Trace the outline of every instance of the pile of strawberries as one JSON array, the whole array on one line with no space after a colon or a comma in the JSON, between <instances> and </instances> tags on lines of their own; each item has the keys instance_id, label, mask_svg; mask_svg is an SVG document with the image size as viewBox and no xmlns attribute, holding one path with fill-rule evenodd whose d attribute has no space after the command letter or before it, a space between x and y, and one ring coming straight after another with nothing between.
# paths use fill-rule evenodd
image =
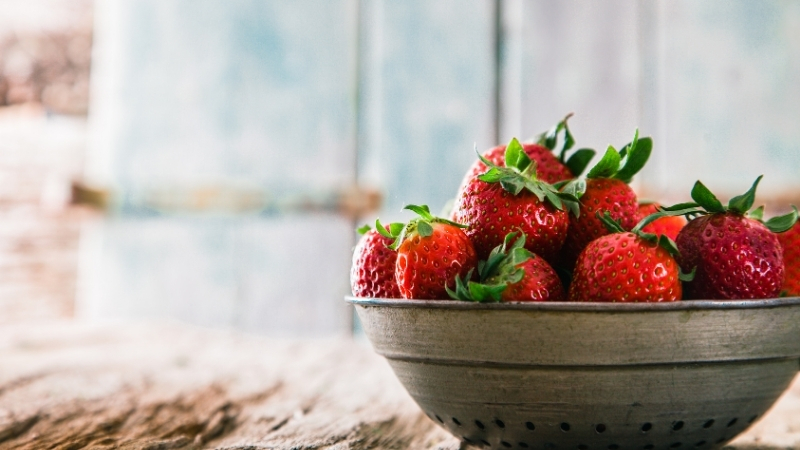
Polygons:
<instances>
[{"instance_id":1,"label":"pile of strawberries","mask_svg":"<svg viewBox=\"0 0 800 450\"><path fill-rule=\"evenodd\" d=\"M596 152L588 148L573 150L575 142L567 124L567 117L533 143L520 143L517 139L484 152L466 173L448 218L434 216L426 205L405 207L418 215L407 223L383 224L377 219L374 228L366 226L359 230L363 235L354 251L350 285L356 298L452 299L481 302L561 301L600 302L661 302L688 299L757 299L800 294L800 226L796 207L788 214L764 220L764 207L753 209L759 177L745 194L733 197L726 206L699 180L691 190L692 201L671 206L640 202L628 183L644 167L652 150L652 139L637 136L619 150L610 145L598 162L581 177Z\"/></svg>"}]
</instances>

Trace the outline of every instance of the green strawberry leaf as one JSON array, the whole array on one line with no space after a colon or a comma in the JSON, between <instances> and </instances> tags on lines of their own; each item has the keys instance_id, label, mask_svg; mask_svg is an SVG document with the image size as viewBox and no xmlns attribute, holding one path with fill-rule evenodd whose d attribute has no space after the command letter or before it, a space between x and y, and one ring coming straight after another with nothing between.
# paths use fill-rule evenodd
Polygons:
<instances>
[{"instance_id":1,"label":"green strawberry leaf","mask_svg":"<svg viewBox=\"0 0 800 450\"><path fill-rule=\"evenodd\" d=\"M694 280L696 273L697 268L695 266L690 273L685 273L683 272L682 267L681 269L679 265L679 279L684 282L690 282Z\"/></svg>"},{"instance_id":2,"label":"green strawberry leaf","mask_svg":"<svg viewBox=\"0 0 800 450\"><path fill-rule=\"evenodd\" d=\"M691 192L692 199L694 200L709 213L723 213L726 211L723 205L713 193L704 185L698 180L695 184Z\"/></svg>"},{"instance_id":3,"label":"green strawberry leaf","mask_svg":"<svg viewBox=\"0 0 800 450\"><path fill-rule=\"evenodd\" d=\"M507 287L507 285L488 285L470 281L468 284L468 289L471 297L479 302L500 302L502 293Z\"/></svg>"},{"instance_id":4,"label":"green strawberry leaf","mask_svg":"<svg viewBox=\"0 0 800 450\"><path fill-rule=\"evenodd\" d=\"M550 203L558 209L560 210L564 210L564 206L562 201L560 197L558 196L556 192L549 190L545 190L545 195Z\"/></svg>"},{"instance_id":5,"label":"green strawberry leaf","mask_svg":"<svg viewBox=\"0 0 800 450\"><path fill-rule=\"evenodd\" d=\"M574 145L574 139L569 130L567 123L568 120L574 113L569 113L559 122L549 130L539 135L537 143L546 147L551 150L555 150L556 148L559 133L563 130L564 132L564 140L562 144L561 155L560 155L562 164L563 162L563 157L565 152Z\"/></svg>"},{"instance_id":6,"label":"green strawberry leaf","mask_svg":"<svg viewBox=\"0 0 800 450\"><path fill-rule=\"evenodd\" d=\"M609 146L599 162L591 169L587 175L587 178L610 178L616 174L619 169L621 159L620 155L613 146Z\"/></svg>"},{"instance_id":7,"label":"green strawberry leaf","mask_svg":"<svg viewBox=\"0 0 800 450\"><path fill-rule=\"evenodd\" d=\"M574 152L564 164L566 165L572 174L576 177L580 176L594 157L596 153L595 149L583 148Z\"/></svg>"},{"instance_id":8,"label":"green strawberry leaf","mask_svg":"<svg viewBox=\"0 0 800 450\"><path fill-rule=\"evenodd\" d=\"M409 204L404 207L404 209L412 211L416 213L424 219L427 220L433 220L434 216L430 212L430 208L426 205L417 205Z\"/></svg>"},{"instance_id":9,"label":"green strawberry leaf","mask_svg":"<svg viewBox=\"0 0 800 450\"><path fill-rule=\"evenodd\" d=\"M524 180L516 177L504 177L499 181L504 190L514 195L518 195L522 190L526 184Z\"/></svg>"},{"instance_id":10,"label":"green strawberry leaf","mask_svg":"<svg viewBox=\"0 0 800 450\"><path fill-rule=\"evenodd\" d=\"M766 227L775 233L782 233L792 228L798 220L798 211L796 207L792 206L792 211L784 215L771 218L764 223Z\"/></svg>"},{"instance_id":11,"label":"green strawberry leaf","mask_svg":"<svg viewBox=\"0 0 800 450\"><path fill-rule=\"evenodd\" d=\"M366 224L360 227L356 230L358 234L363 235L370 231L373 228L368 224Z\"/></svg>"},{"instance_id":12,"label":"green strawberry leaf","mask_svg":"<svg viewBox=\"0 0 800 450\"><path fill-rule=\"evenodd\" d=\"M660 235L658 239L658 245L666 250L674 259L680 256L679 250L675 242L669 237L665 235Z\"/></svg>"},{"instance_id":13,"label":"green strawberry leaf","mask_svg":"<svg viewBox=\"0 0 800 450\"><path fill-rule=\"evenodd\" d=\"M749 190L744 194L732 198L729 202L728 209L744 215L754 205L756 190L759 183L763 176L762 174L755 181Z\"/></svg>"},{"instance_id":14,"label":"green strawberry leaf","mask_svg":"<svg viewBox=\"0 0 800 450\"><path fill-rule=\"evenodd\" d=\"M575 179L567 182L563 187L562 194L571 195L577 201L581 198L586 191L587 185L585 179Z\"/></svg>"},{"instance_id":15,"label":"green strawberry leaf","mask_svg":"<svg viewBox=\"0 0 800 450\"><path fill-rule=\"evenodd\" d=\"M666 207L662 206L661 209L666 212L680 211L688 209L696 209L700 207L699 203L691 202L685 202ZM682 213L678 215L683 215Z\"/></svg>"},{"instance_id":16,"label":"green strawberry leaf","mask_svg":"<svg viewBox=\"0 0 800 450\"><path fill-rule=\"evenodd\" d=\"M631 144L626 156L624 165L613 177L629 183L632 178L642 169L648 160L652 151L652 139L648 137L638 139L638 129L637 129L634 143Z\"/></svg>"},{"instance_id":17,"label":"green strawberry leaf","mask_svg":"<svg viewBox=\"0 0 800 450\"><path fill-rule=\"evenodd\" d=\"M396 234L391 231L391 223L389 230L380 223L379 219L376 219L375 226L376 231L381 235L388 238L396 238L399 234L399 232Z\"/></svg>"},{"instance_id":18,"label":"green strawberry leaf","mask_svg":"<svg viewBox=\"0 0 800 450\"><path fill-rule=\"evenodd\" d=\"M636 233L639 237L651 243L657 244L658 242L658 235L651 233L649 233L640 231Z\"/></svg>"},{"instance_id":19,"label":"green strawberry leaf","mask_svg":"<svg viewBox=\"0 0 800 450\"><path fill-rule=\"evenodd\" d=\"M525 152L523 147L517 139L518 138L512 138L511 142L507 146L504 155L505 163L506 167L515 169L520 172L525 171L530 166L532 161Z\"/></svg>"},{"instance_id":20,"label":"green strawberry leaf","mask_svg":"<svg viewBox=\"0 0 800 450\"><path fill-rule=\"evenodd\" d=\"M765 209L765 205L762 205L755 209L756 210L750 211L747 215L748 217L753 219L759 221L763 222L763 218Z\"/></svg>"},{"instance_id":21,"label":"green strawberry leaf","mask_svg":"<svg viewBox=\"0 0 800 450\"><path fill-rule=\"evenodd\" d=\"M611 233L618 233L626 231L622 227L619 221L614 220L611 216L609 211L604 211L601 216L600 211L596 211L596 216Z\"/></svg>"},{"instance_id":22,"label":"green strawberry leaf","mask_svg":"<svg viewBox=\"0 0 800 450\"><path fill-rule=\"evenodd\" d=\"M427 221L423 220L419 220L416 227L418 234L422 237L430 237L433 233L433 228L431 224Z\"/></svg>"}]
</instances>

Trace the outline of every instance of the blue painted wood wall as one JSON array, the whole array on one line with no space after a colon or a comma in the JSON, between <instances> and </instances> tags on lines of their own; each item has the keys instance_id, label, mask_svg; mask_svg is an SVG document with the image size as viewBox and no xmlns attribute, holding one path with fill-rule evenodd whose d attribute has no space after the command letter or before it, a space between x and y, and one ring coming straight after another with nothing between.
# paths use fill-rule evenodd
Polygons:
<instances>
[{"instance_id":1,"label":"blue painted wood wall","mask_svg":"<svg viewBox=\"0 0 800 450\"><path fill-rule=\"evenodd\" d=\"M121 201L106 221L84 230L79 312L86 317L171 317L206 325L233 327L274 335L330 335L348 332L350 315L341 298L349 292L348 270L354 237L351 220L328 213L167 214L140 205L149 192L211 187L268 192L278 197L298 192L324 193L355 182L380 189L385 196L381 219L396 220L410 217L399 210L407 203L426 203L438 211L453 194L477 147L483 149L516 136L527 139L549 127L569 111L576 112L571 124L579 145L600 148L629 141L635 127L655 138L655 154L636 187L648 196L680 200L698 177L725 193L744 191L758 174L765 173L764 193L800 189L800 5L791 1L579 0L558 2L514 0L229 0L113 0L97 2L91 119L93 141L86 158L86 179L112 189Z\"/></svg>"}]
</instances>

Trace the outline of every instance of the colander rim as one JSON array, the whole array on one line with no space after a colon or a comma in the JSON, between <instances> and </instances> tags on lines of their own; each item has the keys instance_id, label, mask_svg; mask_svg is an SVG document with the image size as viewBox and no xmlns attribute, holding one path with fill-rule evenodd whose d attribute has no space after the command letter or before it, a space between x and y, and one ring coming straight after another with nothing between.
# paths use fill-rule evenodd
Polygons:
<instances>
[{"instance_id":1,"label":"colander rim","mask_svg":"<svg viewBox=\"0 0 800 450\"><path fill-rule=\"evenodd\" d=\"M345 296L345 302L359 306L398 308L438 309L461 310L514 310L539 311L607 312L646 312L700 310L719 310L764 309L800 305L800 297L790 297L748 300L687 300L670 302L648 303L573 302L520 302L498 303L480 303L452 300L421 300L370 298L362 298L351 296Z\"/></svg>"}]
</instances>

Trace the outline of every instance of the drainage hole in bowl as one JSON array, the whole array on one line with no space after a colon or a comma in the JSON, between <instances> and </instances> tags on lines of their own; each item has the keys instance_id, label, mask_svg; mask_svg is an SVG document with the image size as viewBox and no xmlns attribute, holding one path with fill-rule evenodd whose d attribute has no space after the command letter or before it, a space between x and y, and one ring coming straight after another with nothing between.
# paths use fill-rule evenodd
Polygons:
<instances>
[{"instance_id":1,"label":"drainage hole in bowl","mask_svg":"<svg viewBox=\"0 0 800 450\"><path fill-rule=\"evenodd\" d=\"M758 415L756 415L752 416L749 420L748 418L748 424L750 424L754 422L758 417Z\"/></svg>"},{"instance_id":2,"label":"drainage hole in bowl","mask_svg":"<svg viewBox=\"0 0 800 450\"><path fill-rule=\"evenodd\" d=\"M442 419L437 415L435 415L436 420L443 424L444 423Z\"/></svg>"},{"instance_id":3,"label":"drainage hole in bowl","mask_svg":"<svg viewBox=\"0 0 800 450\"><path fill-rule=\"evenodd\" d=\"M474 444L474 441L467 437L466 436L462 436L462 440L468 443L469 444Z\"/></svg>"},{"instance_id":4,"label":"drainage hole in bowl","mask_svg":"<svg viewBox=\"0 0 800 450\"><path fill-rule=\"evenodd\" d=\"M670 448L677 448L682 446L682 443L680 442L676 442L672 444L671 443Z\"/></svg>"},{"instance_id":5,"label":"drainage hole in bowl","mask_svg":"<svg viewBox=\"0 0 800 450\"><path fill-rule=\"evenodd\" d=\"M682 421L678 421L673 423L672 428L675 431L677 431L683 428L684 424L684 422Z\"/></svg>"},{"instance_id":6,"label":"drainage hole in bowl","mask_svg":"<svg viewBox=\"0 0 800 450\"><path fill-rule=\"evenodd\" d=\"M644 448L642 449L647 450L652 450L656 447L652 444L648 444L642 447Z\"/></svg>"},{"instance_id":7,"label":"drainage hole in bowl","mask_svg":"<svg viewBox=\"0 0 800 450\"><path fill-rule=\"evenodd\" d=\"M644 423L641 427L641 431L645 433L646 433L652 429L652 424L648 422L646 423Z\"/></svg>"},{"instance_id":8,"label":"drainage hole in bowl","mask_svg":"<svg viewBox=\"0 0 800 450\"><path fill-rule=\"evenodd\" d=\"M485 428L484 424L480 421L479 420L475 420L475 422L474 422L477 427L481 429L485 429Z\"/></svg>"},{"instance_id":9,"label":"drainage hole in bowl","mask_svg":"<svg viewBox=\"0 0 800 450\"><path fill-rule=\"evenodd\" d=\"M535 429L535 425L531 422L526 422L526 426L530 431L534 431Z\"/></svg>"},{"instance_id":10,"label":"drainage hole in bowl","mask_svg":"<svg viewBox=\"0 0 800 450\"><path fill-rule=\"evenodd\" d=\"M562 424L561 422L560 428L562 431L567 432L570 430L570 426L569 423L563 422Z\"/></svg>"},{"instance_id":11,"label":"drainage hole in bowl","mask_svg":"<svg viewBox=\"0 0 800 450\"><path fill-rule=\"evenodd\" d=\"M707 429L713 426L715 422L715 420L713 419L709 419L711 420L707 420L703 425L703 428Z\"/></svg>"},{"instance_id":12,"label":"drainage hole in bowl","mask_svg":"<svg viewBox=\"0 0 800 450\"><path fill-rule=\"evenodd\" d=\"M589 447L587 445L583 444L580 444L577 446L578 450L588 450Z\"/></svg>"},{"instance_id":13,"label":"drainage hole in bowl","mask_svg":"<svg viewBox=\"0 0 800 450\"><path fill-rule=\"evenodd\" d=\"M484 444L483 445L491 447L491 444L485 440L480 440L480 443Z\"/></svg>"},{"instance_id":14,"label":"drainage hole in bowl","mask_svg":"<svg viewBox=\"0 0 800 450\"><path fill-rule=\"evenodd\" d=\"M513 446L509 443L505 441L501 441L501 445L507 448L509 448Z\"/></svg>"},{"instance_id":15,"label":"drainage hole in bowl","mask_svg":"<svg viewBox=\"0 0 800 450\"><path fill-rule=\"evenodd\" d=\"M499 419L495 419L494 423L500 428L505 428L505 425L503 421Z\"/></svg>"},{"instance_id":16,"label":"drainage hole in bowl","mask_svg":"<svg viewBox=\"0 0 800 450\"><path fill-rule=\"evenodd\" d=\"M529 445L527 443L523 442L518 442L518 446L522 448L529 448Z\"/></svg>"},{"instance_id":17,"label":"drainage hole in bowl","mask_svg":"<svg viewBox=\"0 0 800 450\"><path fill-rule=\"evenodd\" d=\"M598 424L597 426L596 424L595 431L599 434L600 434L606 431L606 426L603 424Z\"/></svg>"},{"instance_id":18,"label":"drainage hole in bowl","mask_svg":"<svg viewBox=\"0 0 800 450\"><path fill-rule=\"evenodd\" d=\"M453 422L454 423L458 426L460 426L462 425L460 421L457 418L453 417L451 418Z\"/></svg>"},{"instance_id":19,"label":"drainage hole in bowl","mask_svg":"<svg viewBox=\"0 0 800 450\"><path fill-rule=\"evenodd\" d=\"M696 447L701 447L705 445L706 443L706 441L700 441L696 443L693 445Z\"/></svg>"},{"instance_id":20,"label":"drainage hole in bowl","mask_svg":"<svg viewBox=\"0 0 800 450\"><path fill-rule=\"evenodd\" d=\"M615 444L611 444L607 446L608 450L617 450L621 447L619 445Z\"/></svg>"},{"instance_id":21,"label":"drainage hole in bowl","mask_svg":"<svg viewBox=\"0 0 800 450\"><path fill-rule=\"evenodd\" d=\"M728 422L727 427L731 427L736 424L737 420L738 420L737 418L733 418L732 420Z\"/></svg>"}]
</instances>

